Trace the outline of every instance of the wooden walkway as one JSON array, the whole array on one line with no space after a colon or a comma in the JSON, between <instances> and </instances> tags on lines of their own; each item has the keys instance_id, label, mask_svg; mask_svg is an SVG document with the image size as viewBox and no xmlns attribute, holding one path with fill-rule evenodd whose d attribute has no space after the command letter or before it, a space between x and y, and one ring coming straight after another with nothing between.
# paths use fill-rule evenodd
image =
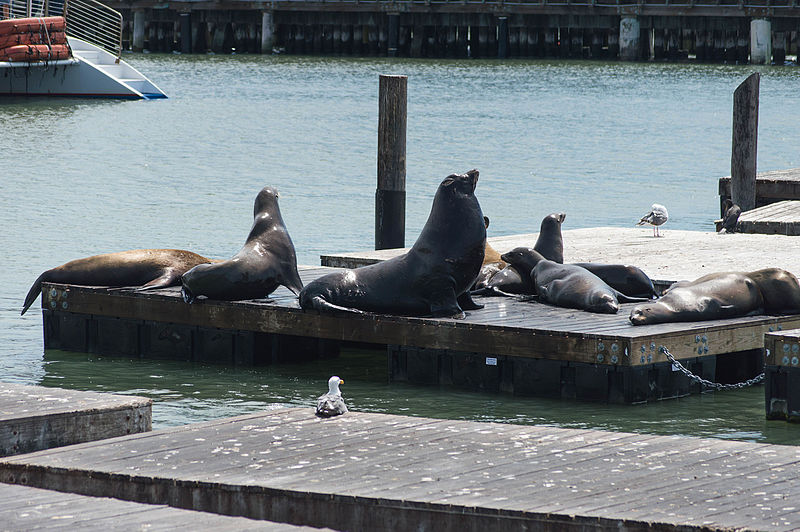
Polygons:
<instances>
[{"instance_id":1,"label":"wooden walkway","mask_svg":"<svg viewBox=\"0 0 800 532\"><path fill-rule=\"evenodd\" d=\"M252 520L247 518L223 516L174 508L164 505L153 505L130 502L107 498L90 497L16 485L0 484L0 530L73 530L106 532L111 531L207 531L212 532L257 530L270 532L315 531L320 529Z\"/></svg>"},{"instance_id":2,"label":"wooden walkway","mask_svg":"<svg viewBox=\"0 0 800 532\"><path fill-rule=\"evenodd\" d=\"M0 481L98 495L274 521L351 530L515 531L520 530L786 530L800 529L800 448L730 441L418 418L352 412L337 418L319 420L310 408L271 411L0 459Z\"/></svg>"},{"instance_id":3,"label":"wooden walkway","mask_svg":"<svg viewBox=\"0 0 800 532\"><path fill-rule=\"evenodd\" d=\"M114 395L7 383L0 383L0 456L10 455L152 430L152 400L143 397Z\"/></svg>"},{"instance_id":4,"label":"wooden walkway","mask_svg":"<svg viewBox=\"0 0 800 532\"><path fill-rule=\"evenodd\" d=\"M800 167L790 169L757 173L756 178L756 208L783 200L800 200ZM718 187L721 206L725 199L730 199L730 175L719 179Z\"/></svg>"},{"instance_id":5,"label":"wooden walkway","mask_svg":"<svg viewBox=\"0 0 800 532\"><path fill-rule=\"evenodd\" d=\"M736 231L743 233L773 234L791 236L800 236L800 200L784 200L744 212L740 215L737 225ZM720 219L716 226L720 228L722 223Z\"/></svg>"}]
</instances>

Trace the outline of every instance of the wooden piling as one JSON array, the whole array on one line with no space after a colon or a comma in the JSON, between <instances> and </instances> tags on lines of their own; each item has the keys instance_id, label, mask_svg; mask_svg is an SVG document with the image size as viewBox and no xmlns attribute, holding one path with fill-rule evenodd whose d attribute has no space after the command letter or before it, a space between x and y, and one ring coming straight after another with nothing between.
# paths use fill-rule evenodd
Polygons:
<instances>
[{"instance_id":1,"label":"wooden piling","mask_svg":"<svg viewBox=\"0 0 800 532\"><path fill-rule=\"evenodd\" d=\"M191 20L191 13L180 13L180 25L181 47L181 53L186 54L192 53L192 43Z\"/></svg>"},{"instance_id":2,"label":"wooden piling","mask_svg":"<svg viewBox=\"0 0 800 532\"><path fill-rule=\"evenodd\" d=\"M753 73L743 82L739 86L734 92L733 113L731 168L731 191L732 201L740 206L743 212L756 207L755 194L758 116L760 73Z\"/></svg>"},{"instance_id":3,"label":"wooden piling","mask_svg":"<svg viewBox=\"0 0 800 532\"><path fill-rule=\"evenodd\" d=\"M388 32L387 55L389 57L395 57L398 55L399 37L399 13L391 13L387 15L388 19Z\"/></svg>"},{"instance_id":4,"label":"wooden piling","mask_svg":"<svg viewBox=\"0 0 800 532\"><path fill-rule=\"evenodd\" d=\"M377 186L375 208L375 249L400 248L404 247L405 226L405 207L407 96L407 75L380 75L379 84L379 113L378 136Z\"/></svg>"},{"instance_id":5,"label":"wooden piling","mask_svg":"<svg viewBox=\"0 0 800 532\"><path fill-rule=\"evenodd\" d=\"M498 38L497 57L504 60L508 55L508 37L509 39L508 21L508 17L498 17L497 23L498 25Z\"/></svg>"}]
</instances>

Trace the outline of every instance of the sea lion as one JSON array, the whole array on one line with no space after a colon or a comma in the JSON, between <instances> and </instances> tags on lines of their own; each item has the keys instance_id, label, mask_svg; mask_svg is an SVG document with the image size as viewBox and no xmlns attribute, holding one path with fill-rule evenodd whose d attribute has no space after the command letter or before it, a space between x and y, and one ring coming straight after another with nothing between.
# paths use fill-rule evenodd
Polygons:
<instances>
[{"instance_id":1,"label":"sea lion","mask_svg":"<svg viewBox=\"0 0 800 532\"><path fill-rule=\"evenodd\" d=\"M641 325L670 322L714 320L755 314L763 311L764 299L758 285L746 272L720 272L706 275L694 281L681 281L670 286L658 300L639 305L632 309L629 319L633 325ZM767 278L759 280L767 285ZM780 301L776 297L776 304L781 305Z\"/></svg>"},{"instance_id":2,"label":"sea lion","mask_svg":"<svg viewBox=\"0 0 800 532\"><path fill-rule=\"evenodd\" d=\"M196 266L181 276L182 294L185 301L190 304L199 296L205 296L210 299L227 300L238 300L264 298L273 292L279 285L283 285L295 294L299 294L303 286L298 273L294 246L282 218L278 203L278 191L271 187L264 187L258 194L254 203L254 221L244 245L236 255L229 260L216 263Z\"/></svg>"},{"instance_id":3,"label":"sea lion","mask_svg":"<svg viewBox=\"0 0 800 532\"><path fill-rule=\"evenodd\" d=\"M545 259L538 261L531 273L532 280L536 288L536 292L540 300L558 306L583 310L598 313L616 313L619 308L619 302L641 302L647 299L630 297L623 294L612 288L596 275L582 267L571 264L559 264L553 261Z\"/></svg>"},{"instance_id":4,"label":"sea lion","mask_svg":"<svg viewBox=\"0 0 800 532\"><path fill-rule=\"evenodd\" d=\"M155 289L179 284L181 275L198 265L215 261L188 251L177 249L139 249L98 255L74 260L44 272L37 278L27 294L21 314L25 313L39 295L42 282L51 282L90 286L123 287L136 287L140 290Z\"/></svg>"},{"instance_id":5,"label":"sea lion","mask_svg":"<svg viewBox=\"0 0 800 532\"><path fill-rule=\"evenodd\" d=\"M429 217L417 240L407 253L379 263L325 275L309 283L300 293L299 302L303 309L360 313L367 312L416 316L430 315L436 317L464 317L463 310L482 308L471 300L468 289L473 285L484 259L486 231L480 206L474 194L479 174L478 170L471 170L465 174L453 174L444 179L437 189Z\"/></svg>"},{"instance_id":6,"label":"sea lion","mask_svg":"<svg viewBox=\"0 0 800 532\"><path fill-rule=\"evenodd\" d=\"M536 290L530 276L531 271L539 261L545 258L533 248L523 247L517 247L501 255L502 259L509 265L488 280L484 289L473 293L478 293L484 295L536 295Z\"/></svg>"},{"instance_id":7,"label":"sea lion","mask_svg":"<svg viewBox=\"0 0 800 532\"><path fill-rule=\"evenodd\" d=\"M599 277L610 286L621 293L633 297L637 297L651 299L657 296L652 280L639 268L631 265L608 264L594 263L572 263L578 266L585 268Z\"/></svg>"},{"instance_id":8,"label":"sea lion","mask_svg":"<svg viewBox=\"0 0 800 532\"><path fill-rule=\"evenodd\" d=\"M539 235L533 249L540 253L546 259L559 263L563 263L563 240L561 230L561 226L566 216L564 212L553 213L545 217L541 223Z\"/></svg>"},{"instance_id":9,"label":"sea lion","mask_svg":"<svg viewBox=\"0 0 800 532\"><path fill-rule=\"evenodd\" d=\"M484 266L493 264L498 266L500 270L507 265L501 258L501 254L492 247L487 241L485 247L485 251L483 264ZM486 229L488 229L490 222L489 217L483 216L484 224Z\"/></svg>"},{"instance_id":10,"label":"sea lion","mask_svg":"<svg viewBox=\"0 0 800 532\"><path fill-rule=\"evenodd\" d=\"M745 273L755 283L762 295L765 312L771 312L791 314L800 313L800 284L795 276L791 272L777 268L768 268Z\"/></svg>"}]
</instances>

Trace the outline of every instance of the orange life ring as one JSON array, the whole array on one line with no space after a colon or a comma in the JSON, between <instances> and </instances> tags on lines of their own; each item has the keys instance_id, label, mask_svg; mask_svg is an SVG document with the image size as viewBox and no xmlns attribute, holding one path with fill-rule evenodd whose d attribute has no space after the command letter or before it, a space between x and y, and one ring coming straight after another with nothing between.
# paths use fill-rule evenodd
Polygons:
<instances>
[{"instance_id":1,"label":"orange life ring","mask_svg":"<svg viewBox=\"0 0 800 532\"><path fill-rule=\"evenodd\" d=\"M19 45L6 48L0 50L0 61L25 62L46 61L51 60L66 59L70 57L70 48L65 44L59 44L50 46L41 44L37 45Z\"/></svg>"},{"instance_id":2,"label":"orange life ring","mask_svg":"<svg viewBox=\"0 0 800 532\"><path fill-rule=\"evenodd\" d=\"M65 31L66 27L66 22L64 17L43 17L35 18L24 18L8 19L0 21L0 36L21 33L39 32L44 30L51 31Z\"/></svg>"},{"instance_id":3,"label":"orange life ring","mask_svg":"<svg viewBox=\"0 0 800 532\"><path fill-rule=\"evenodd\" d=\"M55 32L43 33L36 32L32 33L23 33L6 35L0 36L0 49L18 45L35 44L67 44L66 33L62 31L53 31Z\"/></svg>"}]
</instances>

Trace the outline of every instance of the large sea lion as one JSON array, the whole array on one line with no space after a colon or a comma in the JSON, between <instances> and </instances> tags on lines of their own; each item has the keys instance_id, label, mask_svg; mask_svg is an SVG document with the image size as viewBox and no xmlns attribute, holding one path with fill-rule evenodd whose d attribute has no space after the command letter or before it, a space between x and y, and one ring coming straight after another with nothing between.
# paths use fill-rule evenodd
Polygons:
<instances>
[{"instance_id":1,"label":"large sea lion","mask_svg":"<svg viewBox=\"0 0 800 532\"><path fill-rule=\"evenodd\" d=\"M616 313L619 308L619 302L642 302L645 298L636 298L627 296L612 288L596 275L582 267L571 264L559 264L550 260L544 259L538 261L530 274L540 300L558 306L583 310L598 313Z\"/></svg>"},{"instance_id":2,"label":"large sea lion","mask_svg":"<svg viewBox=\"0 0 800 532\"><path fill-rule=\"evenodd\" d=\"M160 288L179 284L181 275L198 265L215 261L188 251L176 249L139 249L92 256L74 260L44 272L37 278L27 294L21 314L24 314L40 294L42 282L51 282L90 286L121 287L137 287L141 290Z\"/></svg>"},{"instance_id":3,"label":"large sea lion","mask_svg":"<svg viewBox=\"0 0 800 532\"><path fill-rule=\"evenodd\" d=\"M681 281L670 286L659 299L633 308L629 317L632 324L637 325L685 321L699 321L737 317L762 312L764 307L764 298L758 284L745 272L721 272L706 275L694 281ZM780 301L776 298L776 304L781 305ZM760 282L769 283L765 278Z\"/></svg>"},{"instance_id":4,"label":"large sea lion","mask_svg":"<svg viewBox=\"0 0 800 532\"><path fill-rule=\"evenodd\" d=\"M573 263L576 265L585 268L599 277L610 286L621 293L633 297L646 298L651 299L657 295L652 280L639 268L634 266L617 264L585 263Z\"/></svg>"},{"instance_id":5,"label":"large sea lion","mask_svg":"<svg viewBox=\"0 0 800 532\"><path fill-rule=\"evenodd\" d=\"M800 313L800 284L794 274L788 271L777 268L768 268L750 272L746 274L758 286L763 298L765 311L791 314Z\"/></svg>"},{"instance_id":6,"label":"large sea lion","mask_svg":"<svg viewBox=\"0 0 800 532\"><path fill-rule=\"evenodd\" d=\"M541 223L539 236L533 248L546 259L559 263L563 263L563 240L561 230L561 226L566 216L565 212L553 213L545 217Z\"/></svg>"},{"instance_id":7,"label":"large sea lion","mask_svg":"<svg viewBox=\"0 0 800 532\"><path fill-rule=\"evenodd\" d=\"M221 300L236 300L265 298L281 284L297 295L303 288L297 269L295 249L282 218L278 204L278 193L274 188L265 187L258 194L254 203L254 222L244 245L236 255L229 260L213 264L203 264L195 267L182 275L181 279L183 299L190 304L199 296Z\"/></svg>"},{"instance_id":8,"label":"large sea lion","mask_svg":"<svg viewBox=\"0 0 800 532\"><path fill-rule=\"evenodd\" d=\"M300 293L299 301L302 308L326 311L367 312L416 316L463 317L464 311L483 307L473 302L468 291L476 279L484 259L486 232L482 212L474 192L479 174L476 169L463 174L452 174L442 181L435 195L430 215L417 240L407 253L379 263L325 275L309 283Z\"/></svg>"}]
</instances>

